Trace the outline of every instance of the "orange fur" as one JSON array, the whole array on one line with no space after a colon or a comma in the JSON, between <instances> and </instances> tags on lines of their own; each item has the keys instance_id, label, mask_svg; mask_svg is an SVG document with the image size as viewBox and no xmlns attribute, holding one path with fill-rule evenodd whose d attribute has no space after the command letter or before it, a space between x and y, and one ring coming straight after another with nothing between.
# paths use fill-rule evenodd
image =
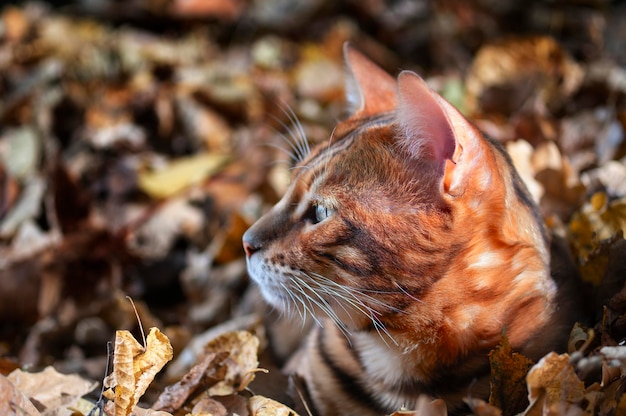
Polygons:
<instances>
[{"instance_id":1,"label":"orange fur","mask_svg":"<svg viewBox=\"0 0 626 416\"><path fill-rule=\"evenodd\" d=\"M245 233L244 240L250 274L259 284L264 296L277 307L317 313L330 319L318 318L325 328L314 331L295 370L304 376L320 414L365 414L389 411L416 403L420 393L445 398L452 409L459 407L468 385L449 386L445 379L456 376L462 381L480 378L473 391L480 396L489 391L485 376L488 352L497 345L504 330L514 348L534 358L556 346L564 332L544 330L562 322L556 310L556 286L550 277L547 239L535 207L505 153L485 138L460 113L433 91L414 73L402 72L397 82L356 51L346 49L355 113L337 126L331 144L314 149L295 172L293 182L283 199ZM346 394L369 400L361 404L337 393L343 389ZM375 364L375 356L387 365Z\"/></svg>"}]
</instances>

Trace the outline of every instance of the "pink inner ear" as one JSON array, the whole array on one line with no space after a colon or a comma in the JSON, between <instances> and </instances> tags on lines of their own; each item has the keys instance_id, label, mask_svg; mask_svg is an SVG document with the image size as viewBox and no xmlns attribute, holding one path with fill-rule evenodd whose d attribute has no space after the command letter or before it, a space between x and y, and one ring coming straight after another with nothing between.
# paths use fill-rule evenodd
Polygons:
<instances>
[{"instance_id":1,"label":"pink inner ear","mask_svg":"<svg viewBox=\"0 0 626 416\"><path fill-rule=\"evenodd\" d=\"M353 115L368 116L395 110L397 104L396 85L395 79L347 43L344 46L344 55L348 71L348 78L346 84L347 99L351 106L351 111Z\"/></svg>"},{"instance_id":2,"label":"pink inner ear","mask_svg":"<svg viewBox=\"0 0 626 416\"><path fill-rule=\"evenodd\" d=\"M410 154L416 158L423 157L431 157L441 167L446 159L452 159L456 143L451 123L447 115L439 103L435 92L431 90L423 79L411 71L403 71L398 78L399 100L397 111L397 117L404 134L403 145Z\"/></svg>"}]
</instances>

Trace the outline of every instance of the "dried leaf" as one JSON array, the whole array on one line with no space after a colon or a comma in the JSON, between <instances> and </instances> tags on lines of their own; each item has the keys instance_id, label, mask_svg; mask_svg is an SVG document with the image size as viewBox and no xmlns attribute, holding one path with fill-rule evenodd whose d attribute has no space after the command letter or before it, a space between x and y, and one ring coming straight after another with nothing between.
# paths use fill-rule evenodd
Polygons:
<instances>
[{"instance_id":1,"label":"dried leaf","mask_svg":"<svg viewBox=\"0 0 626 416\"><path fill-rule=\"evenodd\" d=\"M144 393L156 375L161 369L173 356L173 350L166 336L157 329L153 327L148 335L145 348L138 343L129 331L121 330L116 331L116 336L114 354L114 377L109 385L115 388L115 416L127 416L132 413L139 399Z\"/></svg>"},{"instance_id":2,"label":"dried leaf","mask_svg":"<svg viewBox=\"0 0 626 416\"><path fill-rule=\"evenodd\" d=\"M35 402L39 403L44 414L70 414L67 408L75 403L84 395L95 389L98 383L84 379L77 375L67 375L59 373L52 367L46 367L42 372L36 373L28 373L18 369L12 372L7 378L21 392Z\"/></svg>"},{"instance_id":3,"label":"dried leaf","mask_svg":"<svg viewBox=\"0 0 626 416\"><path fill-rule=\"evenodd\" d=\"M186 347L167 368L165 379L173 382L182 378L187 371L195 364L198 359L206 353L205 346L215 339L230 332L237 331L252 331L258 334L261 330L261 322L258 314L250 314L237 317L214 327L200 334L196 335Z\"/></svg>"},{"instance_id":4,"label":"dried leaf","mask_svg":"<svg viewBox=\"0 0 626 416\"><path fill-rule=\"evenodd\" d=\"M534 363L528 358L521 354L513 352L507 336L503 336L501 342L495 349L490 352L489 357L491 369L491 393L489 399L489 404L501 409L503 414L515 414L524 409L528 403L526 396L527 393L525 380L528 372Z\"/></svg>"},{"instance_id":5,"label":"dried leaf","mask_svg":"<svg viewBox=\"0 0 626 416\"><path fill-rule=\"evenodd\" d=\"M223 380L226 374L226 369L223 365L223 361L228 357L229 353L225 351L220 353L208 352L198 361L180 381L173 385L167 387L159 396L152 408L158 410L163 410L173 412L181 408L188 399L199 389L205 390L219 381Z\"/></svg>"},{"instance_id":6,"label":"dried leaf","mask_svg":"<svg viewBox=\"0 0 626 416\"><path fill-rule=\"evenodd\" d=\"M298 416L298 414L290 408L278 402L263 396L255 395L250 398L248 402L248 406L251 416Z\"/></svg>"},{"instance_id":7,"label":"dried leaf","mask_svg":"<svg viewBox=\"0 0 626 416\"><path fill-rule=\"evenodd\" d=\"M567 409L570 405L579 403L584 399L585 391L584 383L577 376L567 354L559 355L553 352L541 359L529 372L527 378L528 392L528 398L531 403L524 414L527 415L534 414L539 408L548 414L556 414Z\"/></svg>"},{"instance_id":8,"label":"dried leaf","mask_svg":"<svg viewBox=\"0 0 626 416\"><path fill-rule=\"evenodd\" d=\"M551 37L538 37L515 38L497 41L482 47L477 53L474 59L467 78L468 106L471 111L499 112L509 114L519 111L523 106L529 104L539 109L555 107L562 104L565 99L578 89L582 81L584 73L581 67L569 57L566 51Z\"/></svg>"},{"instance_id":9,"label":"dried leaf","mask_svg":"<svg viewBox=\"0 0 626 416\"><path fill-rule=\"evenodd\" d=\"M184 158L180 158L171 162L165 167L161 169L153 171L146 171L139 174L138 183L140 188L149 195L155 198L167 198L192 185L197 184L211 175L217 172L227 161L227 156L210 153L205 153Z\"/></svg>"},{"instance_id":10,"label":"dried leaf","mask_svg":"<svg viewBox=\"0 0 626 416\"><path fill-rule=\"evenodd\" d=\"M606 269L608 262L608 255L613 244L621 239L626 227L626 197L610 201L606 193L598 192L591 197L573 216L569 224L570 240L581 267L581 274L583 279L595 285L599 285Z\"/></svg>"},{"instance_id":11,"label":"dried leaf","mask_svg":"<svg viewBox=\"0 0 626 416\"><path fill-rule=\"evenodd\" d=\"M246 331L237 331L222 335L207 344L205 348L206 352L217 352L228 351L231 355L224 361L228 369L225 379L209 390L210 394L215 395L224 395L231 394L246 388L249 383L254 379L254 373L258 366L257 354L259 343L259 338Z\"/></svg>"},{"instance_id":12,"label":"dried leaf","mask_svg":"<svg viewBox=\"0 0 626 416\"><path fill-rule=\"evenodd\" d=\"M16 414L28 416L41 416L41 414L35 407L26 395L19 390L9 379L0 374L0 414L5 415L12 415Z\"/></svg>"}]
</instances>

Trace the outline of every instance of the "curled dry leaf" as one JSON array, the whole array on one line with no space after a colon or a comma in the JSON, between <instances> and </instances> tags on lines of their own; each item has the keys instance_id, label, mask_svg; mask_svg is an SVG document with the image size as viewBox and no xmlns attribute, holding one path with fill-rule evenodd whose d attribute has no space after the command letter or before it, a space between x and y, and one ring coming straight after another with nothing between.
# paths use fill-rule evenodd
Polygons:
<instances>
[{"instance_id":1,"label":"curled dry leaf","mask_svg":"<svg viewBox=\"0 0 626 416\"><path fill-rule=\"evenodd\" d=\"M568 353L572 354L577 351L584 352L587 347L595 338L595 334L593 329L584 327L581 323L576 323L570 333L570 336L568 342Z\"/></svg>"},{"instance_id":2,"label":"curled dry leaf","mask_svg":"<svg viewBox=\"0 0 626 416\"><path fill-rule=\"evenodd\" d=\"M254 377L254 373L258 367L258 362L257 355L259 344L259 339L254 335L246 331L238 331L225 334L208 343L204 350L208 352L219 352L226 351L231 352L229 356L224 362L228 369L224 380L210 389L210 394L226 395L245 389L249 383L253 381Z\"/></svg>"},{"instance_id":3,"label":"curled dry leaf","mask_svg":"<svg viewBox=\"0 0 626 416\"><path fill-rule=\"evenodd\" d=\"M263 396L255 395L250 398L248 402L248 407L250 412L250 416L299 416L295 411L283 404Z\"/></svg>"},{"instance_id":4,"label":"curled dry leaf","mask_svg":"<svg viewBox=\"0 0 626 416\"><path fill-rule=\"evenodd\" d=\"M570 361L569 355L565 354L559 355L553 352L543 357L529 372L527 378L529 405L524 415L542 414L556 415L573 405L581 402L585 396L585 387L583 382L578 378Z\"/></svg>"},{"instance_id":5,"label":"curled dry leaf","mask_svg":"<svg viewBox=\"0 0 626 416\"><path fill-rule=\"evenodd\" d=\"M205 346L223 335L233 331L251 331L257 334L262 332L261 320L258 315L254 314L245 315L234 318L222 324L211 328L203 333L196 335L189 343L184 350L179 353L176 358L168 367L166 371L165 379L170 382L174 382L184 376L187 372L206 352Z\"/></svg>"},{"instance_id":6,"label":"curled dry leaf","mask_svg":"<svg viewBox=\"0 0 626 416\"><path fill-rule=\"evenodd\" d=\"M109 381L109 387L115 387L114 416L128 416L133 412L139 399L143 395L155 376L161 369L173 357L173 351L168 338L157 329L152 327L148 335L145 348L138 343L129 331L123 330L117 331L114 352L114 369L113 376Z\"/></svg>"}]
</instances>

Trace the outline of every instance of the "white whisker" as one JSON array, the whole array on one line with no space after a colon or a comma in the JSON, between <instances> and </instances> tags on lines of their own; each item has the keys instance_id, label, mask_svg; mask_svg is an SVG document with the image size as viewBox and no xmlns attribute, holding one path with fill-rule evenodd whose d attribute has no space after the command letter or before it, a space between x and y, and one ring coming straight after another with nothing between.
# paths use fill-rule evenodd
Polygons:
<instances>
[{"instance_id":1,"label":"white whisker","mask_svg":"<svg viewBox=\"0 0 626 416\"><path fill-rule=\"evenodd\" d=\"M273 115L269 116L278 123L287 134L288 135L278 132L278 133L283 140L288 143L291 150L288 154L297 163L305 159L310 152L310 148L306 134L302 125L294 111L285 103L278 105L282 111L286 116L289 122L287 123Z\"/></svg>"},{"instance_id":2,"label":"white whisker","mask_svg":"<svg viewBox=\"0 0 626 416\"><path fill-rule=\"evenodd\" d=\"M318 279L314 279L308 275L312 282L315 282L321 292L332 296L343 309L347 311L341 301L343 301L353 309L359 312L368 318L372 323L374 328L386 344L387 342L385 338L389 338L395 345L398 345L397 341L395 340L379 317L382 313L374 309L365 303L365 301L360 297L364 297L371 302L387 308L391 310L398 310L381 301L368 295L364 295L354 288L339 284L331 279L318 274L313 275Z\"/></svg>"}]
</instances>

